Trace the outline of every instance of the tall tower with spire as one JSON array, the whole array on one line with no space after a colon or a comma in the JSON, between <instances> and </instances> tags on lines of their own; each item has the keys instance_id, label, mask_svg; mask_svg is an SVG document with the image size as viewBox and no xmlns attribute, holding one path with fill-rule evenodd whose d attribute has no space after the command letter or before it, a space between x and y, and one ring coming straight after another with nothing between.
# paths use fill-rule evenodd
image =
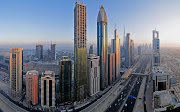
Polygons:
<instances>
[{"instance_id":1,"label":"tall tower with spire","mask_svg":"<svg viewBox=\"0 0 180 112\"><path fill-rule=\"evenodd\" d=\"M116 73L115 78L116 80L120 75L120 41L117 29L116 30L116 26L115 25L114 35L114 39L111 40L111 46L112 50L110 51L113 53L115 53L115 75Z\"/></svg>"},{"instance_id":2,"label":"tall tower with spire","mask_svg":"<svg viewBox=\"0 0 180 112\"><path fill-rule=\"evenodd\" d=\"M97 55L100 56L100 86L101 90L102 90L107 87L108 83L108 49L107 45L108 46L107 25L108 24L107 20L107 16L104 8L102 4L102 6L101 6L98 14L97 23Z\"/></svg>"}]
</instances>

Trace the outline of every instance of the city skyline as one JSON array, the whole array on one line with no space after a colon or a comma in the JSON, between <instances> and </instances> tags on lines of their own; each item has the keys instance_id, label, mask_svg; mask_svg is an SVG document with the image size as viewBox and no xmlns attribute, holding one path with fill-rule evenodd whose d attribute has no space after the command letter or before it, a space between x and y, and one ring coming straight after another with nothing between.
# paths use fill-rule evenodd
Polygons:
<instances>
[{"instance_id":1,"label":"city skyline","mask_svg":"<svg viewBox=\"0 0 180 112\"><path fill-rule=\"evenodd\" d=\"M160 30L161 42L161 46L174 47L179 46L177 41L180 41L178 37L178 29L180 29L180 22L179 9L178 4L180 1L170 2L169 0L157 1L155 3L151 1L143 1L139 2L134 0L130 5L128 1L120 1L114 0L114 2L97 0L89 1L82 0L83 4L87 5L87 42L88 46L92 44L96 46L96 17L99 10L99 5L104 5L108 14L108 18L109 23L108 28L108 44L113 37L113 33L115 24L119 32L120 39L123 40L124 25L126 29L126 33L131 33L131 37L135 42L136 46L139 44L148 43L152 43L152 34L151 30L156 27L159 32ZM8 46L6 45L15 46L30 46L28 47L33 48L32 46L37 43L44 44L48 44L51 40L56 41L57 45L65 47L71 45L73 49L73 8L75 5L75 1L67 1L63 0L59 1L58 0L52 1L43 1L43 5L41 0L37 2L30 1L26 2L18 0L22 2L15 3L14 1L9 2L7 1L2 1L0 11L2 18L0 18L0 22L1 28L2 33L0 34L1 40L1 46ZM113 9L111 8L113 5ZM62 15L66 14L66 16ZM121 40L121 46L122 42Z\"/></svg>"}]
</instances>

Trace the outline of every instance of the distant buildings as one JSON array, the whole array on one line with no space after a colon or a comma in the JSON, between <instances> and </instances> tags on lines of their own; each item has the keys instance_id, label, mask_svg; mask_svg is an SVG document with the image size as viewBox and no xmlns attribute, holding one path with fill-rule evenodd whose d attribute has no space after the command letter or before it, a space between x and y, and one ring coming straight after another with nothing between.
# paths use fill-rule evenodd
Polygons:
<instances>
[{"instance_id":1,"label":"distant buildings","mask_svg":"<svg viewBox=\"0 0 180 112\"><path fill-rule=\"evenodd\" d=\"M42 74L41 79L41 106L47 108L51 107L55 107L55 73L52 71L46 71Z\"/></svg>"},{"instance_id":2,"label":"distant buildings","mask_svg":"<svg viewBox=\"0 0 180 112\"><path fill-rule=\"evenodd\" d=\"M101 90L105 89L107 87L108 83L108 42L107 27L107 16L103 6L103 4L100 8L98 15L97 22L97 55L100 56L100 86Z\"/></svg>"},{"instance_id":3,"label":"distant buildings","mask_svg":"<svg viewBox=\"0 0 180 112\"><path fill-rule=\"evenodd\" d=\"M60 72L59 79L59 89L60 103L62 103L71 102L72 100L72 83L71 85L72 81L71 83L72 79L72 61L68 58L70 57L64 56L63 56L59 63Z\"/></svg>"},{"instance_id":4,"label":"distant buildings","mask_svg":"<svg viewBox=\"0 0 180 112\"><path fill-rule=\"evenodd\" d=\"M99 92L100 90L100 73L99 69L100 71L99 60L99 56L97 56L92 54L88 56L87 63L87 71L88 87L88 93L91 97L92 96Z\"/></svg>"},{"instance_id":5,"label":"distant buildings","mask_svg":"<svg viewBox=\"0 0 180 112\"><path fill-rule=\"evenodd\" d=\"M32 105L36 105L38 102L38 75L39 75L38 71L32 70L30 72L29 70L26 74L26 103L29 105L34 104Z\"/></svg>"},{"instance_id":6,"label":"distant buildings","mask_svg":"<svg viewBox=\"0 0 180 112\"><path fill-rule=\"evenodd\" d=\"M21 97L22 93L22 79L23 75L22 77L23 73L22 75L23 71L23 48L16 47L12 47L10 53L10 91L12 96L16 98Z\"/></svg>"},{"instance_id":7,"label":"distant buildings","mask_svg":"<svg viewBox=\"0 0 180 112\"><path fill-rule=\"evenodd\" d=\"M115 53L112 53L108 54L108 82L109 86L114 80L115 82L116 76L115 71L116 73L115 69L116 71L115 66L116 68L115 63Z\"/></svg>"},{"instance_id":8,"label":"distant buildings","mask_svg":"<svg viewBox=\"0 0 180 112\"><path fill-rule=\"evenodd\" d=\"M45 57L45 61L51 61L51 51L48 49L46 52Z\"/></svg>"},{"instance_id":9,"label":"distant buildings","mask_svg":"<svg viewBox=\"0 0 180 112\"><path fill-rule=\"evenodd\" d=\"M141 56L142 54L142 46L138 46L138 55Z\"/></svg>"},{"instance_id":10,"label":"distant buildings","mask_svg":"<svg viewBox=\"0 0 180 112\"><path fill-rule=\"evenodd\" d=\"M120 75L120 70L121 66L120 63L121 65L120 52L120 40L118 34L117 29L115 29L114 34L114 39L111 40L111 47L112 45L111 50L112 48L111 52L114 53L115 53L115 74L116 74L114 78L116 78L114 80L118 78Z\"/></svg>"},{"instance_id":11,"label":"distant buildings","mask_svg":"<svg viewBox=\"0 0 180 112\"><path fill-rule=\"evenodd\" d=\"M89 49L89 54L93 54L93 45L91 45Z\"/></svg>"},{"instance_id":12,"label":"distant buildings","mask_svg":"<svg viewBox=\"0 0 180 112\"><path fill-rule=\"evenodd\" d=\"M131 38L130 49L130 59L131 67L133 65L134 61L134 42Z\"/></svg>"},{"instance_id":13,"label":"distant buildings","mask_svg":"<svg viewBox=\"0 0 180 112\"><path fill-rule=\"evenodd\" d=\"M86 26L87 28L86 15L86 5L79 3L76 2L74 10L74 78L75 84L74 88L75 92L75 99L76 101L80 101L87 98L87 50L86 45L87 37L86 33L87 35Z\"/></svg>"},{"instance_id":14,"label":"distant buildings","mask_svg":"<svg viewBox=\"0 0 180 112\"><path fill-rule=\"evenodd\" d=\"M152 62L152 66L160 66L161 61L160 56L160 46L159 33L158 31L155 30L157 29L153 30L153 47L152 51L153 57Z\"/></svg>"},{"instance_id":15,"label":"distant buildings","mask_svg":"<svg viewBox=\"0 0 180 112\"><path fill-rule=\"evenodd\" d=\"M43 62L39 61L35 62L36 61L32 61L28 63L24 63L23 68L23 72L26 73L31 70L35 70L39 72L41 75L42 72L50 70L50 71L54 71L56 76L57 74L59 77L59 62Z\"/></svg>"},{"instance_id":16,"label":"distant buildings","mask_svg":"<svg viewBox=\"0 0 180 112\"><path fill-rule=\"evenodd\" d=\"M51 44L51 58L52 62L54 60L56 60L56 44Z\"/></svg>"},{"instance_id":17,"label":"distant buildings","mask_svg":"<svg viewBox=\"0 0 180 112\"><path fill-rule=\"evenodd\" d=\"M127 33L126 38L125 51L125 66L126 68L130 67L131 63L130 56L130 46L131 44L130 33Z\"/></svg>"},{"instance_id":18,"label":"distant buildings","mask_svg":"<svg viewBox=\"0 0 180 112\"><path fill-rule=\"evenodd\" d=\"M36 58L38 58L38 60L43 60L43 46L44 45L36 44Z\"/></svg>"}]
</instances>

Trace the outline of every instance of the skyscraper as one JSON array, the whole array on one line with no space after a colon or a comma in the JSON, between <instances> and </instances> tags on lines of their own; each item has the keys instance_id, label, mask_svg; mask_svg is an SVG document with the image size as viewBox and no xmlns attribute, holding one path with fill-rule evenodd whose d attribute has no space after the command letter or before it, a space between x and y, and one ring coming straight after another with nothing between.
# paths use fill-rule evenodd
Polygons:
<instances>
[{"instance_id":1,"label":"skyscraper","mask_svg":"<svg viewBox=\"0 0 180 112\"><path fill-rule=\"evenodd\" d=\"M130 45L130 62L132 66L134 62L134 42L131 38Z\"/></svg>"},{"instance_id":2,"label":"skyscraper","mask_svg":"<svg viewBox=\"0 0 180 112\"><path fill-rule=\"evenodd\" d=\"M42 60L43 58L43 45L37 44L36 45L36 58L38 58L38 60Z\"/></svg>"},{"instance_id":3,"label":"skyscraper","mask_svg":"<svg viewBox=\"0 0 180 112\"><path fill-rule=\"evenodd\" d=\"M56 60L56 44L51 44L51 58L52 62L54 60Z\"/></svg>"},{"instance_id":4,"label":"skyscraper","mask_svg":"<svg viewBox=\"0 0 180 112\"><path fill-rule=\"evenodd\" d=\"M51 107L55 107L55 73L52 71L44 71L46 72L42 73L41 80L41 106L47 108Z\"/></svg>"},{"instance_id":5,"label":"skyscraper","mask_svg":"<svg viewBox=\"0 0 180 112\"><path fill-rule=\"evenodd\" d=\"M107 87L108 83L108 44L107 46L108 42L107 27L107 16L103 6L103 4L100 8L98 15L97 22L97 55L100 56L100 86L101 90L102 90Z\"/></svg>"},{"instance_id":6,"label":"skyscraper","mask_svg":"<svg viewBox=\"0 0 180 112\"><path fill-rule=\"evenodd\" d=\"M36 105L38 102L38 75L39 75L38 71L34 70L30 70L32 71L28 71L26 74L26 102L29 106L32 102L33 105Z\"/></svg>"},{"instance_id":7,"label":"skyscraper","mask_svg":"<svg viewBox=\"0 0 180 112\"><path fill-rule=\"evenodd\" d=\"M48 61L52 60L51 59L51 51L48 49L46 52L45 56L45 60Z\"/></svg>"},{"instance_id":8,"label":"skyscraper","mask_svg":"<svg viewBox=\"0 0 180 112\"><path fill-rule=\"evenodd\" d=\"M91 97L92 96L99 92L100 90L100 75L99 71L100 73L99 68L100 70L99 61L99 56L93 55L95 54L91 54L88 56L87 63L87 75L88 79L87 77L88 81L88 93Z\"/></svg>"},{"instance_id":9,"label":"skyscraper","mask_svg":"<svg viewBox=\"0 0 180 112\"><path fill-rule=\"evenodd\" d=\"M115 29L114 34L114 39L111 40L111 47L112 45L111 49L112 48L111 52L114 53L115 53L115 75L116 73L115 78L114 80L118 78L120 75L120 40L118 34L117 29Z\"/></svg>"},{"instance_id":10,"label":"skyscraper","mask_svg":"<svg viewBox=\"0 0 180 112\"><path fill-rule=\"evenodd\" d=\"M159 33L158 31L155 30L157 29L153 30L153 51L152 49L153 55L152 66L160 66L161 61L160 58L160 46Z\"/></svg>"},{"instance_id":11,"label":"skyscraper","mask_svg":"<svg viewBox=\"0 0 180 112\"><path fill-rule=\"evenodd\" d=\"M23 71L23 48L16 47L12 47L14 48L11 48L10 55L10 91L12 96L17 98L20 97L21 97L22 93L22 82L23 78L22 80L23 74L22 75Z\"/></svg>"},{"instance_id":12,"label":"skyscraper","mask_svg":"<svg viewBox=\"0 0 180 112\"><path fill-rule=\"evenodd\" d=\"M59 79L59 89L60 103L62 103L71 102L72 100L72 89L71 89L72 87L71 80L72 82L71 78L72 80L72 61L68 58L70 57L64 56L63 56L59 63L60 72Z\"/></svg>"},{"instance_id":13,"label":"skyscraper","mask_svg":"<svg viewBox=\"0 0 180 112\"><path fill-rule=\"evenodd\" d=\"M89 54L93 54L93 45L91 45L89 49Z\"/></svg>"},{"instance_id":14,"label":"skyscraper","mask_svg":"<svg viewBox=\"0 0 180 112\"><path fill-rule=\"evenodd\" d=\"M109 85L114 82L112 81L115 81L115 76L116 78L115 73L115 53L112 53L108 54L108 83Z\"/></svg>"},{"instance_id":15,"label":"skyscraper","mask_svg":"<svg viewBox=\"0 0 180 112\"><path fill-rule=\"evenodd\" d=\"M86 30L87 25L86 22L86 5L79 3L76 2L75 4L74 13L74 73L75 89L75 97L76 101L80 101L84 99L86 99L87 95L87 52L86 43L87 39L86 38L87 35Z\"/></svg>"},{"instance_id":16,"label":"skyscraper","mask_svg":"<svg viewBox=\"0 0 180 112\"><path fill-rule=\"evenodd\" d=\"M130 33L127 33L126 37L126 41L125 52L125 66L126 68L130 67L131 64L130 59L130 44L131 42L130 39L131 41L130 37Z\"/></svg>"}]
</instances>

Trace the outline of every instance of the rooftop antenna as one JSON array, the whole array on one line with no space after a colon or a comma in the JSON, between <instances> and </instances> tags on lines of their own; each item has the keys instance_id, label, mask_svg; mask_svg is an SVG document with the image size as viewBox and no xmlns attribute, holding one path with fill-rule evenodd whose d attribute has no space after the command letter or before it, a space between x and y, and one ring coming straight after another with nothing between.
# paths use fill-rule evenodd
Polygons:
<instances>
[{"instance_id":1,"label":"rooftop antenna","mask_svg":"<svg viewBox=\"0 0 180 112\"><path fill-rule=\"evenodd\" d=\"M52 42L51 40L51 44L52 46Z\"/></svg>"},{"instance_id":2,"label":"rooftop antenna","mask_svg":"<svg viewBox=\"0 0 180 112\"><path fill-rule=\"evenodd\" d=\"M115 30L116 28L116 22L115 24Z\"/></svg>"},{"instance_id":3,"label":"rooftop antenna","mask_svg":"<svg viewBox=\"0 0 180 112\"><path fill-rule=\"evenodd\" d=\"M156 32L156 28L155 26L155 30Z\"/></svg>"}]
</instances>

